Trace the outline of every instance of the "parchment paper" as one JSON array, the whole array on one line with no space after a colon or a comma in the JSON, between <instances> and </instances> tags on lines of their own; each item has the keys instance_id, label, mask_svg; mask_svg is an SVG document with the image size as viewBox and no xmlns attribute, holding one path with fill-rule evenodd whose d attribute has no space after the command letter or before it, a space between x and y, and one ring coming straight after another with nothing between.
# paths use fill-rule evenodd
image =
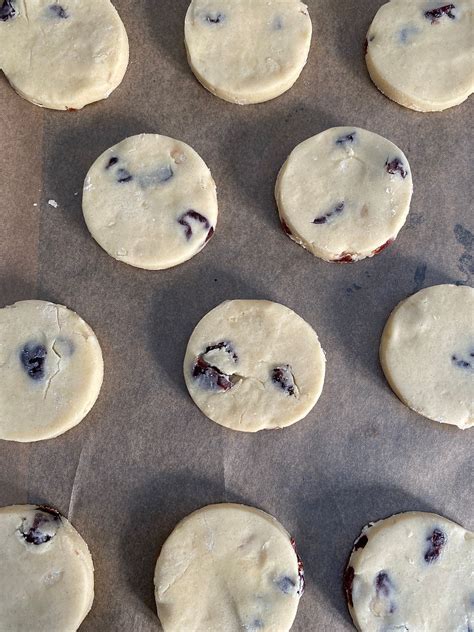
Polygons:
<instances>
[{"instance_id":1,"label":"parchment paper","mask_svg":"<svg viewBox=\"0 0 474 632\"><path fill-rule=\"evenodd\" d=\"M473 433L427 421L401 404L386 384L378 362L378 342L391 308L415 290L442 282L472 282L474 248L472 202L472 101L441 114L419 114L396 105L379 93L368 78L363 57L364 36L380 0L308 0L315 34L308 64L294 89L272 102L243 108L215 98L196 82L186 62L182 30L188 0L115 0L130 36L131 60L123 85L107 100L76 113L41 110L18 97L2 77L0 81L1 128L0 135L0 304L36 297L61 303L77 311L95 329L103 349L106 369L103 389L95 408L79 426L56 439L28 445L0 442L0 504L48 502L67 515L89 544L96 567L96 600L80 632L146 632L160 629L154 606L153 571L160 547L179 519L209 502L235 501L257 506L275 515L296 538L306 569L307 586L293 631L339 632L353 630L341 589L341 575L353 541L367 522L406 510L432 510L473 528ZM229 298L266 298L286 304L316 328L327 354L327 377L322 397L307 419L285 430L250 435L231 432L206 419L188 397L182 375L183 351L194 326L209 309ZM279 228L273 194L276 174L292 148L304 139L334 125L357 125L386 136L407 152L414 176L415 191L408 222L394 245L378 257L348 266L323 263L290 241ZM81 214L81 189L87 169L102 151L125 137L142 132L157 132L181 139L193 146L209 165L218 186L220 216L216 236L201 254L182 266L163 272L140 271L111 259L89 236Z\"/></svg>"}]
</instances>

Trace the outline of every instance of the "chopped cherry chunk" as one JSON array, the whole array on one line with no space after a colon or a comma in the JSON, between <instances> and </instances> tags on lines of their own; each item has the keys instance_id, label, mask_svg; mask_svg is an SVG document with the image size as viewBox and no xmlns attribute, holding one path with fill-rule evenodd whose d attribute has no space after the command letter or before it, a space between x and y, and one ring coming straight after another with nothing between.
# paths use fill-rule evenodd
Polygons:
<instances>
[{"instance_id":1,"label":"chopped cherry chunk","mask_svg":"<svg viewBox=\"0 0 474 632\"><path fill-rule=\"evenodd\" d=\"M427 539L430 544L424 556L425 561L429 564L435 562L439 557L443 548L446 544L447 538L446 534L439 529L435 528L432 533Z\"/></svg>"},{"instance_id":2,"label":"chopped cherry chunk","mask_svg":"<svg viewBox=\"0 0 474 632\"><path fill-rule=\"evenodd\" d=\"M430 21L435 24L439 19L445 16L449 17L451 19L455 19L456 17L452 12L455 8L455 4L450 4L432 9L425 12L425 17L432 20Z\"/></svg>"}]
</instances>

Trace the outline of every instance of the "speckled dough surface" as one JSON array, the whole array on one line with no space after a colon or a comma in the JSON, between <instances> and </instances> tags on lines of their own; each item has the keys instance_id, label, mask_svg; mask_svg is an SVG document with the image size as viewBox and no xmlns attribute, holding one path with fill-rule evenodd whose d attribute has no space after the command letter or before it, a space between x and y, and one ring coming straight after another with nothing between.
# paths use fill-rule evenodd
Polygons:
<instances>
[{"instance_id":1,"label":"speckled dough surface","mask_svg":"<svg viewBox=\"0 0 474 632\"><path fill-rule=\"evenodd\" d=\"M433 513L410 512L393 516L366 527L356 542L344 578L344 586L351 615L358 630L366 632L470 632L474 627L474 534L453 522Z\"/></svg>"},{"instance_id":2,"label":"speckled dough surface","mask_svg":"<svg viewBox=\"0 0 474 632\"><path fill-rule=\"evenodd\" d=\"M91 608L94 596L94 572L92 559L86 543L68 521L52 508L27 505L0 508L0 622L0 629L4 632L75 632Z\"/></svg>"},{"instance_id":3,"label":"speckled dough surface","mask_svg":"<svg viewBox=\"0 0 474 632\"><path fill-rule=\"evenodd\" d=\"M352 262L377 254L394 241L407 218L413 189L411 170L405 155L397 146L377 134L356 127L340 127L329 129L303 142L294 149L280 171L276 184L275 195L283 228L290 238L317 256L327 261Z\"/></svg>"},{"instance_id":4,"label":"speckled dough surface","mask_svg":"<svg viewBox=\"0 0 474 632\"><path fill-rule=\"evenodd\" d=\"M77 314L63 306L41 301L23 301L0 310L0 438L24 442L46 439L59 435L76 425L85 417L96 401L102 384L103 374L103 363L101 351L98 341L92 330Z\"/></svg>"},{"instance_id":5,"label":"speckled dough surface","mask_svg":"<svg viewBox=\"0 0 474 632\"><path fill-rule=\"evenodd\" d=\"M105 251L119 261L141 268L154 270L168 268L187 261L203 249L214 233L218 214L216 187L208 167L196 152L185 143L163 136L152 134L142 134L128 138L104 152L96 161L88 172L85 182L83 196L83 210L86 223L92 235Z\"/></svg>"},{"instance_id":6,"label":"speckled dough surface","mask_svg":"<svg viewBox=\"0 0 474 632\"><path fill-rule=\"evenodd\" d=\"M416 412L430 419L468 429L474 424L474 289L466 286L440 285L424 289L401 302L390 315L382 336L380 350L381 363L388 382L400 399Z\"/></svg>"},{"instance_id":7,"label":"speckled dough surface","mask_svg":"<svg viewBox=\"0 0 474 632\"><path fill-rule=\"evenodd\" d=\"M406 107L420 111L439 111L462 103L474 90L473 60L474 56L474 4L472 0L457 0L453 3L433 0L391 0L380 8L370 27L367 37L366 61L371 78L380 91L393 100Z\"/></svg>"},{"instance_id":8,"label":"speckled dough surface","mask_svg":"<svg viewBox=\"0 0 474 632\"><path fill-rule=\"evenodd\" d=\"M34 104L58 110L79 109L90 103L107 98L114 89L121 83L128 64L129 48L125 27L110 0L7 0L0 3L0 67L15 90L23 97Z\"/></svg>"},{"instance_id":9,"label":"speckled dough surface","mask_svg":"<svg viewBox=\"0 0 474 632\"><path fill-rule=\"evenodd\" d=\"M208 506L186 517L175 529L164 544L157 562L155 574L155 592L158 614L165 632L287 632L291 628L304 587L303 567L288 533L273 517L260 510L237 504L221 504Z\"/></svg>"},{"instance_id":10,"label":"speckled dough surface","mask_svg":"<svg viewBox=\"0 0 474 632\"><path fill-rule=\"evenodd\" d=\"M252 432L289 426L306 416L316 403L322 391L325 373L325 356L315 332L309 324L287 307L273 302L261 300L232 300L223 303L211 311L199 322L189 341L184 362L185 379L191 397L204 414L215 422L235 430Z\"/></svg>"},{"instance_id":11,"label":"speckled dough surface","mask_svg":"<svg viewBox=\"0 0 474 632\"><path fill-rule=\"evenodd\" d=\"M190 65L196 77L209 91L225 100L240 104L260 103L275 98L291 88L298 78L307 60L311 42L312 26L307 7L298 0L192 0L187 13L185 24L185 39Z\"/></svg>"}]
</instances>

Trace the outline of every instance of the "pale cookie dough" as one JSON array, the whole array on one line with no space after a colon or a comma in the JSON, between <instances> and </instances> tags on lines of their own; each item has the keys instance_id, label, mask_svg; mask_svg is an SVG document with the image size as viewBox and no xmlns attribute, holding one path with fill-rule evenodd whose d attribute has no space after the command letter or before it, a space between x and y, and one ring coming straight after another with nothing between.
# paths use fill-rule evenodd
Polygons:
<instances>
[{"instance_id":1,"label":"pale cookie dough","mask_svg":"<svg viewBox=\"0 0 474 632\"><path fill-rule=\"evenodd\" d=\"M11 306L0 309L0 439L28 442L52 438L60 435L79 423L88 413L98 397L103 378L103 363L101 350L97 339L92 330L77 314L63 306L41 301L21 301Z\"/></svg>"},{"instance_id":2,"label":"pale cookie dough","mask_svg":"<svg viewBox=\"0 0 474 632\"><path fill-rule=\"evenodd\" d=\"M32 103L43 107L60 110L82 109L87 104L107 98L122 81L128 64L129 50L125 28L116 10L109 0L0 0L0 68L18 94Z\"/></svg>"},{"instance_id":3,"label":"pale cookie dough","mask_svg":"<svg viewBox=\"0 0 474 632\"><path fill-rule=\"evenodd\" d=\"M350 612L355 625L360 632L470 632L474 627L474 534L454 522L432 513L410 512L398 515L367 525L356 542L344 578L344 586Z\"/></svg>"},{"instance_id":4,"label":"pale cookie dough","mask_svg":"<svg viewBox=\"0 0 474 632\"><path fill-rule=\"evenodd\" d=\"M90 610L94 597L94 572L93 563L87 544L69 522L55 510L48 507L29 505L18 505L0 508L0 629L4 632L75 632Z\"/></svg>"},{"instance_id":5,"label":"pale cookie dough","mask_svg":"<svg viewBox=\"0 0 474 632\"><path fill-rule=\"evenodd\" d=\"M389 98L406 107L423 112L444 110L464 102L474 90L474 73L473 69L474 49L474 0L457 0L453 3L433 0L392 0L380 8L371 25L367 37L366 61L369 73L377 88Z\"/></svg>"},{"instance_id":6,"label":"pale cookie dough","mask_svg":"<svg viewBox=\"0 0 474 632\"><path fill-rule=\"evenodd\" d=\"M208 168L199 155L187 144L167 137L153 134L142 134L128 138L104 152L90 168L85 181L83 196L83 209L85 221L93 237L108 254L120 261L136 267L152 270L169 268L185 262L201 251L214 234L218 213L216 186Z\"/></svg>"},{"instance_id":7,"label":"pale cookie dough","mask_svg":"<svg viewBox=\"0 0 474 632\"><path fill-rule=\"evenodd\" d=\"M189 341L184 362L185 381L192 399L206 416L221 425L239 431L254 432L264 429L282 428L291 425L307 415L319 399L323 387L325 372L325 356L315 332L301 317L285 306L265 300L232 300L223 303L211 311L199 322Z\"/></svg>"},{"instance_id":8,"label":"pale cookie dough","mask_svg":"<svg viewBox=\"0 0 474 632\"><path fill-rule=\"evenodd\" d=\"M287 632L292 626L304 587L303 565L296 552L294 541L278 521L261 510L237 504L221 504L208 506L189 515L176 527L163 546L155 569L155 592L158 614L165 632Z\"/></svg>"},{"instance_id":9,"label":"pale cookie dough","mask_svg":"<svg viewBox=\"0 0 474 632\"><path fill-rule=\"evenodd\" d=\"M347 262L357 261L378 254L394 241L407 218L413 189L411 170L405 155L397 146L377 134L355 127L339 127L329 129L303 142L295 148L281 169L276 183L275 196L283 229L289 237L318 257L326 261Z\"/></svg>"},{"instance_id":10,"label":"pale cookie dough","mask_svg":"<svg viewBox=\"0 0 474 632\"><path fill-rule=\"evenodd\" d=\"M394 309L387 322L381 339L380 352L381 364L388 382L399 398L414 411L430 419L466 429L474 425L474 289L466 286L439 285L424 289L404 300Z\"/></svg>"},{"instance_id":11,"label":"pale cookie dough","mask_svg":"<svg viewBox=\"0 0 474 632\"><path fill-rule=\"evenodd\" d=\"M192 0L187 13L185 23L185 40L189 63L195 75L205 88L224 100L240 104L260 103L279 96L291 88L301 73L307 61L311 42L312 24L306 5L298 0Z\"/></svg>"}]
</instances>

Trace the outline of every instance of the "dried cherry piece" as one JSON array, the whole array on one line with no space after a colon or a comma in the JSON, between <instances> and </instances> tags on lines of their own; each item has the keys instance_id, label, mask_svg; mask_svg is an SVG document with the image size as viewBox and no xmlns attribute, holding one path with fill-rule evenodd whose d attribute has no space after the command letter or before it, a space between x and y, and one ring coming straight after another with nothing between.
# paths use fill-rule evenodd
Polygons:
<instances>
[{"instance_id":1,"label":"dried cherry piece","mask_svg":"<svg viewBox=\"0 0 474 632\"><path fill-rule=\"evenodd\" d=\"M375 579L375 587L377 595L381 595L385 597L389 597L392 590L392 584L387 573L384 571L380 571L377 575Z\"/></svg>"},{"instance_id":2,"label":"dried cherry piece","mask_svg":"<svg viewBox=\"0 0 474 632\"><path fill-rule=\"evenodd\" d=\"M354 261L355 261L355 255L348 253L342 253L342 254L337 257L337 258L333 259L334 262L339 263L350 263Z\"/></svg>"},{"instance_id":3,"label":"dried cherry piece","mask_svg":"<svg viewBox=\"0 0 474 632\"><path fill-rule=\"evenodd\" d=\"M20 358L23 368L32 380L40 380L44 378L45 372L45 368L44 366L47 354L47 350L43 345L34 343L27 343L21 351Z\"/></svg>"},{"instance_id":4,"label":"dried cherry piece","mask_svg":"<svg viewBox=\"0 0 474 632\"><path fill-rule=\"evenodd\" d=\"M457 17L451 12L456 8L454 4L449 4L439 7L435 8L431 10L426 11L424 14L426 18L431 19L432 24L437 22L441 18L445 15L451 19L455 19Z\"/></svg>"},{"instance_id":5,"label":"dried cherry piece","mask_svg":"<svg viewBox=\"0 0 474 632\"><path fill-rule=\"evenodd\" d=\"M343 586L347 601L351 607L353 607L352 590L355 573L353 566L348 566L345 571L343 581Z\"/></svg>"},{"instance_id":6,"label":"dried cherry piece","mask_svg":"<svg viewBox=\"0 0 474 632\"><path fill-rule=\"evenodd\" d=\"M336 206L334 207L332 211L329 212L324 215L319 217L314 220L313 219L313 224L319 225L320 224L324 224L328 222L331 217L341 214L344 210L345 206L345 202L341 202Z\"/></svg>"},{"instance_id":7,"label":"dried cherry piece","mask_svg":"<svg viewBox=\"0 0 474 632\"><path fill-rule=\"evenodd\" d=\"M404 180L408 174L407 170L405 169L402 161L398 158L394 158L394 159L390 161L387 158L385 165L385 170L392 175L399 174Z\"/></svg>"},{"instance_id":8,"label":"dried cherry piece","mask_svg":"<svg viewBox=\"0 0 474 632\"><path fill-rule=\"evenodd\" d=\"M293 594L296 586L295 582L289 577L285 576L280 578L275 582L280 590L285 594Z\"/></svg>"},{"instance_id":9,"label":"dried cherry piece","mask_svg":"<svg viewBox=\"0 0 474 632\"><path fill-rule=\"evenodd\" d=\"M24 518L22 524L19 529L20 533L26 542L37 546L48 542L54 538L56 534L55 531L51 533L46 532L42 529L47 525L55 524L56 529L61 521L60 513L46 506L46 511L39 507L38 508L39 510L35 515L32 523L29 529L25 530L26 522L27 518Z\"/></svg>"},{"instance_id":10,"label":"dried cherry piece","mask_svg":"<svg viewBox=\"0 0 474 632\"><path fill-rule=\"evenodd\" d=\"M425 553L424 557L425 561L429 564L435 562L439 557L443 548L446 544L447 538L446 534L439 529L435 528L432 533L426 540L430 543L429 547Z\"/></svg>"},{"instance_id":11,"label":"dried cherry piece","mask_svg":"<svg viewBox=\"0 0 474 632\"><path fill-rule=\"evenodd\" d=\"M223 341L216 344L208 346L202 355L203 356L214 350L223 350L227 352L233 358L234 362L238 362L238 356L231 342Z\"/></svg>"},{"instance_id":12,"label":"dried cherry piece","mask_svg":"<svg viewBox=\"0 0 474 632\"><path fill-rule=\"evenodd\" d=\"M223 13L213 12L214 13L209 13L204 16L204 21L210 24L218 24L222 23L225 19L225 15Z\"/></svg>"},{"instance_id":13,"label":"dried cherry piece","mask_svg":"<svg viewBox=\"0 0 474 632\"><path fill-rule=\"evenodd\" d=\"M474 369L474 363L472 362L467 361L461 358L459 358L455 355L452 355L452 361L455 366L459 368L466 369ZM470 353L470 357L474 357L474 353Z\"/></svg>"},{"instance_id":14,"label":"dried cherry piece","mask_svg":"<svg viewBox=\"0 0 474 632\"><path fill-rule=\"evenodd\" d=\"M55 16L61 19L67 19L69 16L65 9L62 6L55 4L49 6L49 10L53 13L55 14Z\"/></svg>"},{"instance_id":15,"label":"dried cherry piece","mask_svg":"<svg viewBox=\"0 0 474 632\"><path fill-rule=\"evenodd\" d=\"M364 534L363 533L356 541L353 548L354 551L365 548L368 542L368 537Z\"/></svg>"},{"instance_id":16,"label":"dried cherry piece","mask_svg":"<svg viewBox=\"0 0 474 632\"><path fill-rule=\"evenodd\" d=\"M198 356L195 361L193 366L192 373L193 378L196 379L201 387L211 390L217 390L228 391L234 386L230 376L222 372L221 370L205 361L202 356Z\"/></svg>"},{"instance_id":17,"label":"dried cherry piece","mask_svg":"<svg viewBox=\"0 0 474 632\"><path fill-rule=\"evenodd\" d=\"M117 179L118 183L126 183L130 182L133 178L133 177L126 169L120 168L117 172Z\"/></svg>"},{"instance_id":18,"label":"dried cherry piece","mask_svg":"<svg viewBox=\"0 0 474 632\"><path fill-rule=\"evenodd\" d=\"M343 146L347 144L350 144L354 142L356 136L356 132L355 131L353 132L348 134L344 136L340 137L336 140L336 144L339 145Z\"/></svg>"},{"instance_id":19,"label":"dried cherry piece","mask_svg":"<svg viewBox=\"0 0 474 632\"><path fill-rule=\"evenodd\" d=\"M106 170L110 169L113 166L118 163L119 160L118 157L111 157L106 166Z\"/></svg>"},{"instance_id":20,"label":"dried cherry piece","mask_svg":"<svg viewBox=\"0 0 474 632\"><path fill-rule=\"evenodd\" d=\"M288 396L296 396L296 387L290 364L276 367L272 371L272 382L278 385L285 391Z\"/></svg>"},{"instance_id":21,"label":"dried cherry piece","mask_svg":"<svg viewBox=\"0 0 474 632\"><path fill-rule=\"evenodd\" d=\"M5 0L0 3L0 21L6 21L15 17L17 14L16 10L13 5L12 0Z\"/></svg>"},{"instance_id":22,"label":"dried cherry piece","mask_svg":"<svg viewBox=\"0 0 474 632\"><path fill-rule=\"evenodd\" d=\"M380 253L391 245L394 241L394 239L389 239L387 242L375 250L373 251L373 255L376 255Z\"/></svg>"},{"instance_id":23,"label":"dried cherry piece","mask_svg":"<svg viewBox=\"0 0 474 632\"><path fill-rule=\"evenodd\" d=\"M291 538L290 543L294 550L297 558L298 568L299 583L299 587L297 593L300 597L304 594L305 586L304 567L303 562L298 552L294 538Z\"/></svg>"},{"instance_id":24,"label":"dried cherry piece","mask_svg":"<svg viewBox=\"0 0 474 632\"><path fill-rule=\"evenodd\" d=\"M205 229L211 229L210 223L203 215L196 211L191 209L187 211L178 219L178 223L185 228L185 233L187 241L192 238L193 232L192 227L189 220L193 220L203 224ZM208 233L208 240L210 238Z\"/></svg>"}]
</instances>

